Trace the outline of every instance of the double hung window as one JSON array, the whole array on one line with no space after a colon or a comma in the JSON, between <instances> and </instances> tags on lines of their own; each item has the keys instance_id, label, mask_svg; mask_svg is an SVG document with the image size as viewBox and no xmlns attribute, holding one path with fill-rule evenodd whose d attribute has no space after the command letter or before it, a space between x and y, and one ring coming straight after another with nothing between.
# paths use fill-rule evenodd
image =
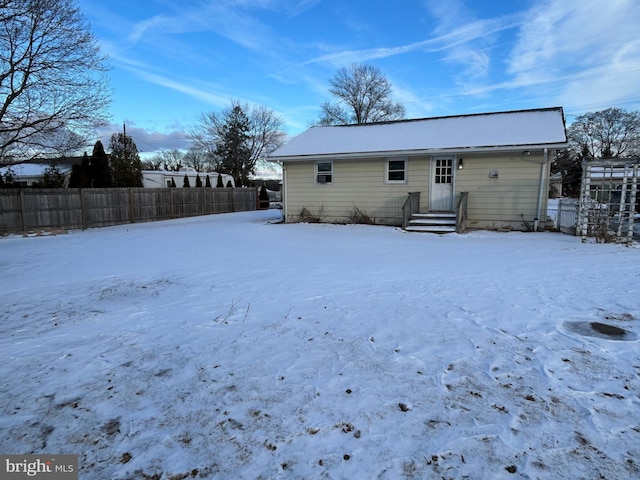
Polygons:
<instances>
[{"instance_id":1,"label":"double hung window","mask_svg":"<svg viewBox=\"0 0 640 480\"><path fill-rule=\"evenodd\" d=\"M385 183L390 184L403 184L407 183L407 165L408 161L406 157L399 157L395 158L389 158L386 162Z\"/></svg>"},{"instance_id":2,"label":"double hung window","mask_svg":"<svg viewBox=\"0 0 640 480\"><path fill-rule=\"evenodd\" d=\"M321 184L331 184L333 179L333 162L315 162L315 173L316 183Z\"/></svg>"}]
</instances>

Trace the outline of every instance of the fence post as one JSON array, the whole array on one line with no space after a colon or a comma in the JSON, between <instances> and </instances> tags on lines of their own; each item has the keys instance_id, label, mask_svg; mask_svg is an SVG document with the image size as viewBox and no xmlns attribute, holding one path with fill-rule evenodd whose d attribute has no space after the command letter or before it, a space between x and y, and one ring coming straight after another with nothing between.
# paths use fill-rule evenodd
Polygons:
<instances>
[{"instance_id":1,"label":"fence post","mask_svg":"<svg viewBox=\"0 0 640 480\"><path fill-rule=\"evenodd\" d=\"M81 212L81 216L82 228L84 231L87 227L87 225L85 213L86 208L85 203L85 195L84 188L80 188L80 196Z\"/></svg>"},{"instance_id":2,"label":"fence post","mask_svg":"<svg viewBox=\"0 0 640 480\"><path fill-rule=\"evenodd\" d=\"M134 199L133 187L129 187L129 217L130 223L135 223Z\"/></svg>"},{"instance_id":3,"label":"fence post","mask_svg":"<svg viewBox=\"0 0 640 480\"><path fill-rule=\"evenodd\" d=\"M170 212L171 218L175 218L174 203L174 188L172 187L170 187Z\"/></svg>"},{"instance_id":4,"label":"fence post","mask_svg":"<svg viewBox=\"0 0 640 480\"><path fill-rule=\"evenodd\" d=\"M27 232L26 224L25 205L24 192L22 188L20 188L19 191L20 208L21 214L21 224L23 232Z\"/></svg>"}]
</instances>

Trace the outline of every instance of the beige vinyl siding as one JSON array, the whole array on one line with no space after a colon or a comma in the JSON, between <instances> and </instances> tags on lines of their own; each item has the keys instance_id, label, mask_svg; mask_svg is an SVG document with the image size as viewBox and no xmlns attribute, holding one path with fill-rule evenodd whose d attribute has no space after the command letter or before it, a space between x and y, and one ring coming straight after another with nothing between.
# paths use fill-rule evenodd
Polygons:
<instances>
[{"instance_id":1,"label":"beige vinyl siding","mask_svg":"<svg viewBox=\"0 0 640 480\"><path fill-rule=\"evenodd\" d=\"M420 212L429 212L429 194L431 163L432 156L410 157L407 162L407 184L385 184L385 157L362 159L337 159L333 161L333 175L331 184L317 184L315 180L315 162L285 162L285 209L286 221L291 222L299 221L303 209L321 221L346 223L351 221L356 208L379 224L402 225L402 207L409 192L420 192ZM467 229L525 229L521 215L530 223L537 217L541 169L544 159L541 154L528 156L517 154L468 155L460 154L454 157L454 190L458 199L460 192L468 192L467 215ZM490 170L498 170L499 178L489 178ZM464 168L460 171L456 167L459 158L463 158ZM542 212L546 212L546 190L544 190ZM542 215L541 222L546 221L546 215Z\"/></svg>"},{"instance_id":2,"label":"beige vinyl siding","mask_svg":"<svg viewBox=\"0 0 640 480\"><path fill-rule=\"evenodd\" d=\"M467 228L490 229L508 228L520 230L524 229L521 213L530 224L536 218L540 191L541 168L544 161L543 156L503 155L505 156L464 156L464 169L456 171L455 192L469 192ZM499 178L489 178L490 170L498 170ZM546 198L543 198L543 212L546 212ZM546 216L540 220L546 220Z\"/></svg>"},{"instance_id":3,"label":"beige vinyl siding","mask_svg":"<svg viewBox=\"0 0 640 480\"><path fill-rule=\"evenodd\" d=\"M402 207L410 191L426 191L429 180L429 159L425 157L409 157L407 164L407 184L385 184L385 157L367 159L347 160L342 159L334 161L332 184L316 184L315 179L315 165L314 161L285 163L286 175L286 221L298 221L303 208L307 209L311 215L319 217L322 222L349 222L356 208L379 224L400 225L402 221Z\"/></svg>"}]
</instances>

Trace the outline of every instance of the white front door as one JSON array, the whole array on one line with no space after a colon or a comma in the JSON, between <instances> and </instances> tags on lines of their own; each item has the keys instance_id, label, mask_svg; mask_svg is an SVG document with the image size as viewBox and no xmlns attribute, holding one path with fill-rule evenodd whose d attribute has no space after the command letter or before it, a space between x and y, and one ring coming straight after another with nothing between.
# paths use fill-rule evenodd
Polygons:
<instances>
[{"instance_id":1,"label":"white front door","mask_svg":"<svg viewBox=\"0 0 640 480\"><path fill-rule=\"evenodd\" d=\"M431 162L431 179L430 196L429 211L435 211L449 212L453 211L453 201L454 157L434 157Z\"/></svg>"}]
</instances>

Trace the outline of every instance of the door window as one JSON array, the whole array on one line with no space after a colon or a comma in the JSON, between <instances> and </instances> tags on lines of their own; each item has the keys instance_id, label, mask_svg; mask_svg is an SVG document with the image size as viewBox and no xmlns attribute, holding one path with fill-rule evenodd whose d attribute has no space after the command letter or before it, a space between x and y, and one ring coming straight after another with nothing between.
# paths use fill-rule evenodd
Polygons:
<instances>
[{"instance_id":1,"label":"door window","mask_svg":"<svg viewBox=\"0 0 640 480\"><path fill-rule=\"evenodd\" d=\"M434 180L436 184L452 184L453 178L453 159L449 158L445 158L441 159L435 159L435 165Z\"/></svg>"}]
</instances>

